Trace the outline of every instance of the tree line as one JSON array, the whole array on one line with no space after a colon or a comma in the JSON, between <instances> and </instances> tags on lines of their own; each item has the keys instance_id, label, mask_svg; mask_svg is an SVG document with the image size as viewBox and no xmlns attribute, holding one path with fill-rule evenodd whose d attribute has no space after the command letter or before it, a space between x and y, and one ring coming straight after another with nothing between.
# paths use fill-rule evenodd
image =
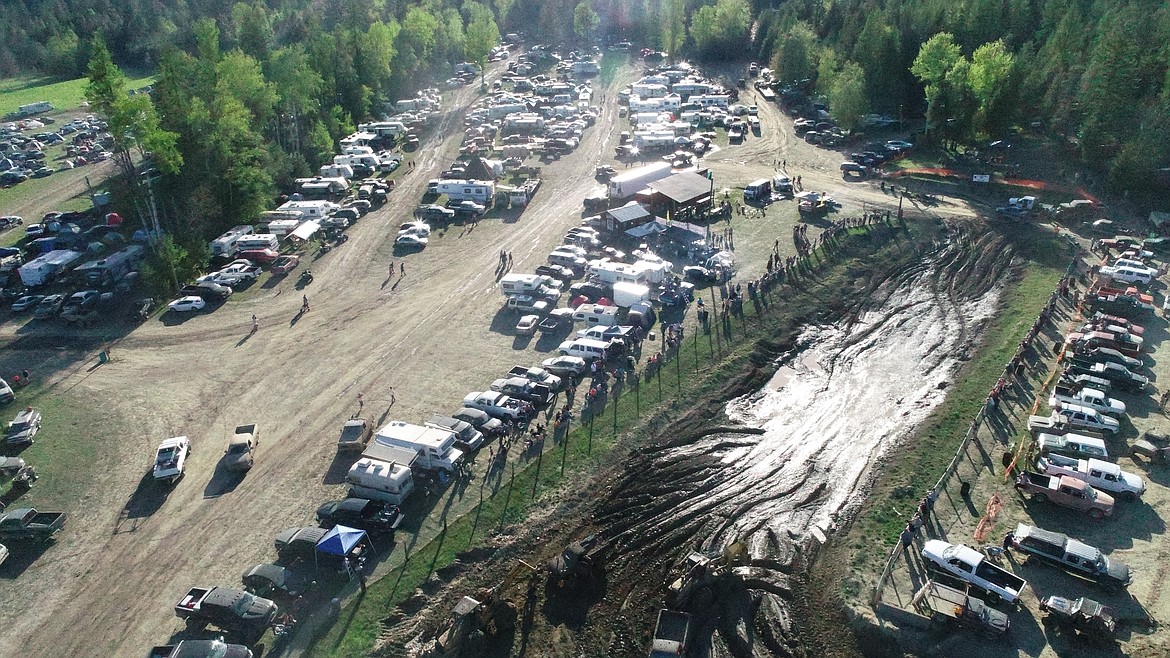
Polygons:
<instances>
[{"instance_id":1,"label":"tree line","mask_svg":"<svg viewBox=\"0 0 1170 658\"><path fill-rule=\"evenodd\" d=\"M483 60L502 32L523 32L528 42L574 45L621 40L707 61L754 59L771 66L781 84L798 83L827 99L832 113L845 127L854 127L866 112L880 112L908 119L925 116L933 136L970 143L1002 137L1013 126L1034 124L1075 144L1085 162L1100 169L1117 190L1160 190L1160 168L1170 166L1170 8L1160 0L789 0L778 5L758 0L429 0L411 3L382 0L182 0L174 2L63 0L48 3L14 0L0 6L0 73L35 68L68 76L87 69L100 42L111 65L158 72L154 104L159 130L173 134L178 169L159 182L167 188L161 212L199 235L254 218L291 179L313 170L332 155L337 139L365 119L382 113L384 104L449 75L453 62Z\"/></svg>"}]
</instances>

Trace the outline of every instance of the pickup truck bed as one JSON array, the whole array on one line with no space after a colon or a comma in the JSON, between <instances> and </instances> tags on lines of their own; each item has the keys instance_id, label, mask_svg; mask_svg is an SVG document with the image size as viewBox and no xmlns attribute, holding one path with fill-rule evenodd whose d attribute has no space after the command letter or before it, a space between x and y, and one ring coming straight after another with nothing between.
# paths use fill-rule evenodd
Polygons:
<instances>
[{"instance_id":1,"label":"pickup truck bed","mask_svg":"<svg viewBox=\"0 0 1170 658\"><path fill-rule=\"evenodd\" d=\"M12 510L0 517L0 539L10 540L33 539L49 539L63 528L66 518L66 514L62 512L39 512L34 509L28 508Z\"/></svg>"}]
</instances>

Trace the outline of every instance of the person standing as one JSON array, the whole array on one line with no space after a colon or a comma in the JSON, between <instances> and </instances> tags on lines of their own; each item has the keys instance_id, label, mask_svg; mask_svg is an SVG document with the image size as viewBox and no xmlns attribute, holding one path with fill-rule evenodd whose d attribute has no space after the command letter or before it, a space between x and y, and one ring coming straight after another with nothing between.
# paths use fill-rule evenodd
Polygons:
<instances>
[{"instance_id":1,"label":"person standing","mask_svg":"<svg viewBox=\"0 0 1170 658\"><path fill-rule=\"evenodd\" d=\"M405 265L403 261L401 264L400 262L400 276L404 277L405 273Z\"/></svg>"},{"instance_id":2,"label":"person standing","mask_svg":"<svg viewBox=\"0 0 1170 658\"><path fill-rule=\"evenodd\" d=\"M357 401L359 405L359 413L363 409L364 405L364 395L360 391L357 395Z\"/></svg>"},{"instance_id":3,"label":"person standing","mask_svg":"<svg viewBox=\"0 0 1170 658\"><path fill-rule=\"evenodd\" d=\"M395 394L395 390L394 386L390 386L389 389L389 394L391 402L391 404L394 404L396 400Z\"/></svg>"}]
</instances>

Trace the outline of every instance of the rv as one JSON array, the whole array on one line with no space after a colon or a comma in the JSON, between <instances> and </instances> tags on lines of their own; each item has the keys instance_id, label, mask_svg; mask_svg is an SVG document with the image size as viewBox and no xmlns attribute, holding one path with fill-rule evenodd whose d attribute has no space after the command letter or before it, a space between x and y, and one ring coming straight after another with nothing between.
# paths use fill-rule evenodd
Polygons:
<instances>
[{"instance_id":1,"label":"rv","mask_svg":"<svg viewBox=\"0 0 1170 658\"><path fill-rule=\"evenodd\" d=\"M350 186L345 178L339 178L315 177L311 178L303 178L295 180L303 197L310 200L335 198L344 195Z\"/></svg>"},{"instance_id":2,"label":"rv","mask_svg":"<svg viewBox=\"0 0 1170 658\"><path fill-rule=\"evenodd\" d=\"M251 234L242 236L236 241L236 246L239 251L271 249L275 251L279 249L279 239L276 235L269 233L263 234Z\"/></svg>"},{"instance_id":3,"label":"rv","mask_svg":"<svg viewBox=\"0 0 1170 658\"><path fill-rule=\"evenodd\" d=\"M613 177L609 182L609 195L611 199L620 200L631 198L646 187L650 183L663 179L671 175L671 164L666 162L659 162L650 164L627 171Z\"/></svg>"},{"instance_id":4,"label":"rv","mask_svg":"<svg viewBox=\"0 0 1170 658\"><path fill-rule=\"evenodd\" d=\"M599 75L600 69L596 61L589 60L585 60L571 63L571 70L574 75Z\"/></svg>"},{"instance_id":5,"label":"rv","mask_svg":"<svg viewBox=\"0 0 1170 658\"><path fill-rule=\"evenodd\" d=\"M414 466L425 469L441 471L451 475L457 471L464 459L462 451L454 446L458 437L450 430L415 425L400 421L392 421L376 433L371 444L396 447L416 451L418 456L414 462Z\"/></svg>"},{"instance_id":6,"label":"rv","mask_svg":"<svg viewBox=\"0 0 1170 658\"><path fill-rule=\"evenodd\" d=\"M306 201L290 201L277 208L277 211L284 212L300 212L304 219L322 219L327 216L332 212L341 208L338 204L327 201L319 200L310 200Z\"/></svg>"},{"instance_id":7,"label":"rv","mask_svg":"<svg viewBox=\"0 0 1170 658\"><path fill-rule=\"evenodd\" d=\"M335 178L343 178L348 180L354 178L354 173L352 168L347 165L330 164L321 166L318 173L320 177Z\"/></svg>"},{"instance_id":8,"label":"rv","mask_svg":"<svg viewBox=\"0 0 1170 658\"><path fill-rule=\"evenodd\" d=\"M351 485L351 491L354 497L385 501L395 505L401 505L414 490L413 476L409 464L402 464L395 461L383 461L367 457L363 457L353 464L346 476L346 482ZM410 451L403 450L404 456L410 456Z\"/></svg>"},{"instance_id":9,"label":"rv","mask_svg":"<svg viewBox=\"0 0 1170 658\"><path fill-rule=\"evenodd\" d=\"M543 284L542 277L534 274L521 274L509 273L502 278L499 285L501 292L506 296L528 294L540 289Z\"/></svg>"},{"instance_id":10,"label":"rv","mask_svg":"<svg viewBox=\"0 0 1170 658\"><path fill-rule=\"evenodd\" d=\"M80 252L69 250L51 250L17 268L22 282L25 286L32 287L43 285L67 271L72 265L83 256Z\"/></svg>"},{"instance_id":11,"label":"rv","mask_svg":"<svg viewBox=\"0 0 1170 658\"><path fill-rule=\"evenodd\" d=\"M38 114L52 111L54 107L49 101L41 101L19 106L17 112L18 117L22 118L32 116Z\"/></svg>"},{"instance_id":12,"label":"rv","mask_svg":"<svg viewBox=\"0 0 1170 658\"><path fill-rule=\"evenodd\" d=\"M359 125L359 130L373 133L380 137L385 137L396 138L406 133L407 129L406 125L400 121L384 121Z\"/></svg>"},{"instance_id":13,"label":"rv","mask_svg":"<svg viewBox=\"0 0 1170 658\"><path fill-rule=\"evenodd\" d=\"M212 257L224 257L229 258L235 255L238 250L235 243L243 236L253 233L253 226L249 225L240 225L234 227L210 243L210 251Z\"/></svg>"},{"instance_id":14,"label":"rv","mask_svg":"<svg viewBox=\"0 0 1170 658\"><path fill-rule=\"evenodd\" d=\"M131 245L102 259L88 262L76 268L74 272L89 286L98 287L117 283L132 271L136 270L145 258L145 249L140 245Z\"/></svg>"},{"instance_id":15,"label":"rv","mask_svg":"<svg viewBox=\"0 0 1170 658\"><path fill-rule=\"evenodd\" d=\"M495 183L491 181L461 180L438 180L432 182L428 189L433 193L447 196L449 200L456 201L470 200L488 206L490 205L495 193Z\"/></svg>"}]
</instances>

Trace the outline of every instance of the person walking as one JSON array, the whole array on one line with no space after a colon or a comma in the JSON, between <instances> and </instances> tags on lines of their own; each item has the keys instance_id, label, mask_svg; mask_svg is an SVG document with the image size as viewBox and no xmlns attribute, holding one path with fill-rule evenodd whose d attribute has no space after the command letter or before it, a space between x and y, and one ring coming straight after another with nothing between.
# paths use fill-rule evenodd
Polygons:
<instances>
[{"instance_id":1,"label":"person walking","mask_svg":"<svg viewBox=\"0 0 1170 658\"><path fill-rule=\"evenodd\" d=\"M389 389L389 393L391 404L394 404L396 400L395 391L395 390L394 386L390 386Z\"/></svg>"},{"instance_id":2,"label":"person walking","mask_svg":"<svg viewBox=\"0 0 1170 658\"><path fill-rule=\"evenodd\" d=\"M404 262L403 262L399 264L400 266L400 276L404 277L405 273L405 266Z\"/></svg>"},{"instance_id":3,"label":"person walking","mask_svg":"<svg viewBox=\"0 0 1170 658\"><path fill-rule=\"evenodd\" d=\"M250 333L255 334L258 330L259 325L257 316L254 313L252 316L252 329Z\"/></svg>"},{"instance_id":4,"label":"person walking","mask_svg":"<svg viewBox=\"0 0 1170 658\"><path fill-rule=\"evenodd\" d=\"M395 264L392 260L389 264L388 278L393 278L395 273Z\"/></svg>"},{"instance_id":5,"label":"person walking","mask_svg":"<svg viewBox=\"0 0 1170 658\"><path fill-rule=\"evenodd\" d=\"M308 303L307 295L303 295L302 313L310 311L309 301Z\"/></svg>"},{"instance_id":6,"label":"person walking","mask_svg":"<svg viewBox=\"0 0 1170 658\"><path fill-rule=\"evenodd\" d=\"M364 405L364 395L360 391L357 395L357 401L359 405L359 413L363 409Z\"/></svg>"}]
</instances>

